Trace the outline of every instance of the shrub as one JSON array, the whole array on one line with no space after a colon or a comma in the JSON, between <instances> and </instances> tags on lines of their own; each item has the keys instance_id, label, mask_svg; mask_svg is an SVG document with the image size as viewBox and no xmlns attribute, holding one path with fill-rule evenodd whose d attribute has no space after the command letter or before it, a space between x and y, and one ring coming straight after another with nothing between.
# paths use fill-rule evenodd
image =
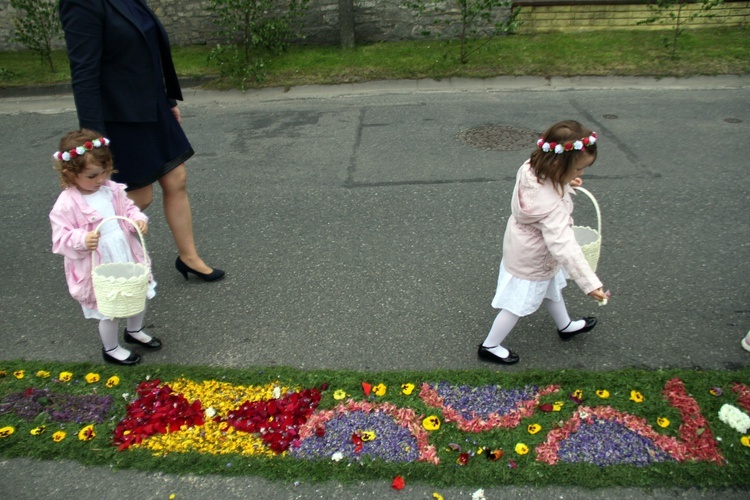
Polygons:
<instances>
[{"instance_id":1,"label":"shrub","mask_svg":"<svg viewBox=\"0 0 750 500\"><path fill-rule=\"evenodd\" d=\"M433 16L433 25L441 28L437 34L442 37L449 36L455 36L459 39L460 47L459 59L462 64L466 64L470 55L486 45L486 41L500 34L507 34L515 32L519 26L517 18L521 8L513 8L511 0L404 0L402 4L416 11L418 17L425 16ZM471 40L486 40L472 46ZM427 36L432 34L429 30L422 33Z\"/></svg>"},{"instance_id":2,"label":"shrub","mask_svg":"<svg viewBox=\"0 0 750 500\"><path fill-rule=\"evenodd\" d=\"M55 39L61 37L62 29L58 13L58 0L10 0L10 4L17 12L14 22L15 32L12 38L40 55L42 64L46 63L49 67L50 72L54 72L54 64L51 56L52 52L52 44Z\"/></svg>"},{"instance_id":3,"label":"shrub","mask_svg":"<svg viewBox=\"0 0 750 500\"><path fill-rule=\"evenodd\" d=\"M263 69L266 63L265 58L285 49L293 41L302 37L300 30L300 22L307 9L309 0L210 0L209 10L216 15L215 23L220 27L220 34L226 43L217 45L211 52L211 60L219 66L222 76L240 78L243 91L249 78L254 78L257 82L263 79Z\"/></svg>"}]
</instances>

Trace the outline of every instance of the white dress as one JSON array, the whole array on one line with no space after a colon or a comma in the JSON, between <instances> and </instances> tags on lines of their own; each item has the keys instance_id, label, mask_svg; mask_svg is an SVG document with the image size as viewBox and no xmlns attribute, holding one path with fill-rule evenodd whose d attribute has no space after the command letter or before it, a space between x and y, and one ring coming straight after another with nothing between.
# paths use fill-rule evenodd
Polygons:
<instances>
[{"instance_id":1,"label":"white dress","mask_svg":"<svg viewBox=\"0 0 750 500\"><path fill-rule=\"evenodd\" d=\"M103 224L99 230L100 234L98 254L94 259L94 265L113 262L135 262L125 234L117 220L110 220ZM113 196L109 187L102 186L92 194L82 195L87 204L105 218L116 215L113 203ZM81 306L86 319L113 319L103 315L97 310ZM156 282L151 280L146 298L150 299L154 297Z\"/></svg>"},{"instance_id":2,"label":"white dress","mask_svg":"<svg viewBox=\"0 0 750 500\"><path fill-rule=\"evenodd\" d=\"M520 317L530 315L539 308L545 298L556 302L562 299L562 289L567 286L567 274L561 266L557 274L551 279L542 281L535 281L519 278L512 275L506 270L504 265L501 261L496 292L491 305L497 309L504 309Z\"/></svg>"}]
</instances>

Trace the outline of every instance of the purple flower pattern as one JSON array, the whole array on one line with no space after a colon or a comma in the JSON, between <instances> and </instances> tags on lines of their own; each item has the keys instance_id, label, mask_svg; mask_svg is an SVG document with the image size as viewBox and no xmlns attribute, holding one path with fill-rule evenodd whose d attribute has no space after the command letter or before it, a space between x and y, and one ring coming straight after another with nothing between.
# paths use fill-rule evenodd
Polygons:
<instances>
[{"instance_id":1,"label":"purple flower pattern","mask_svg":"<svg viewBox=\"0 0 750 500\"><path fill-rule=\"evenodd\" d=\"M517 409L520 403L534 399L539 391L537 386L526 386L522 388L511 388L505 389L495 385L474 386L462 385L451 385L445 382L441 382L432 386L443 400L446 407L454 408L464 419L471 419L475 417L487 418L491 414L505 415Z\"/></svg>"},{"instance_id":2,"label":"purple flower pattern","mask_svg":"<svg viewBox=\"0 0 750 500\"><path fill-rule=\"evenodd\" d=\"M9 394L0 403L0 414L13 413L24 420L30 422L45 413L52 422L102 423L112 408L114 398L110 395L103 396L95 395L72 395L53 392L48 389L30 389L26 391Z\"/></svg>"},{"instance_id":3,"label":"purple flower pattern","mask_svg":"<svg viewBox=\"0 0 750 500\"><path fill-rule=\"evenodd\" d=\"M419 457L419 450L416 438L411 434L409 430L399 425L392 416L379 412L352 411L347 413L336 415L325 424L325 434L321 437L313 435L303 440L298 447L292 447L289 451L290 455L299 458L307 459L330 458L333 453L340 452L351 462L364 457L383 460L389 462L416 462ZM355 453L355 445L352 440L352 435L370 430L376 434L373 441L364 442L359 453Z\"/></svg>"},{"instance_id":4,"label":"purple flower pattern","mask_svg":"<svg viewBox=\"0 0 750 500\"><path fill-rule=\"evenodd\" d=\"M649 439L619 423L611 420L594 419L592 423L582 423L580 427L566 439L560 443L559 454L560 461L571 463L589 463L601 466L628 464L640 466L645 466L661 462L673 460L667 453L660 449Z\"/></svg>"}]
</instances>

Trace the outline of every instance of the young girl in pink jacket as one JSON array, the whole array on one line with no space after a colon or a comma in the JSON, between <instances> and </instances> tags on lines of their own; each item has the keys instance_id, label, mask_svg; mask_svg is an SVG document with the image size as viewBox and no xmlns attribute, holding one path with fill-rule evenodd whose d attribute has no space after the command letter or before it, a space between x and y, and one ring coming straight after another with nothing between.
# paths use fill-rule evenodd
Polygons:
<instances>
[{"instance_id":1,"label":"young girl in pink jacket","mask_svg":"<svg viewBox=\"0 0 750 500\"><path fill-rule=\"evenodd\" d=\"M506 229L497 287L492 306L500 310L485 341L479 345L478 353L479 359L502 364L513 364L519 362L519 356L501 345L521 317L531 314L544 304L555 322L561 339L568 340L579 334L589 331L596 325L596 318L588 317L574 321L569 317L561 292L566 285L566 277L572 278L585 293L601 302L606 296L601 283L587 262L574 236L572 215L573 207L571 196L573 188L582 184L581 176L585 168L592 165L597 155L597 134L572 119L557 123L548 129L539 140L530 158L518 171L511 204L512 210Z\"/></svg>"},{"instance_id":2,"label":"young girl in pink jacket","mask_svg":"<svg viewBox=\"0 0 750 500\"><path fill-rule=\"evenodd\" d=\"M141 356L120 346L118 339L119 322L117 318L104 317L98 310L92 282L92 252L98 252L97 262L146 262L146 255L135 230L127 221L111 220L102 225L99 232L94 231L104 218L117 215L132 219L144 235L148 229L147 218L124 193L125 185L112 182L109 178L113 171L113 162L108 147L109 141L95 132L85 129L68 133L60 142L60 150L53 155L55 170L59 172L63 189L50 213L53 252L64 256L64 269L70 294L81 304L85 318L99 320L99 333L103 345L102 354L106 362L122 365L134 365L141 361ZM124 341L148 350L161 349L162 342L143 331L144 311L135 316L127 318ZM155 282L151 278L147 298L155 296Z\"/></svg>"}]
</instances>

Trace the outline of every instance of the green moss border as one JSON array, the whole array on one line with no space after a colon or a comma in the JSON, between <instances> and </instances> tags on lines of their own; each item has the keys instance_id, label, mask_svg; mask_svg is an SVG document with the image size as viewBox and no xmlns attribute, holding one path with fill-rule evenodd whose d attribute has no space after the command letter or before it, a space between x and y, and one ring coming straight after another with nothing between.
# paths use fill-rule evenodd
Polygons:
<instances>
[{"instance_id":1,"label":"green moss border","mask_svg":"<svg viewBox=\"0 0 750 500\"><path fill-rule=\"evenodd\" d=\"M24 422L12 414L0 415L0 427L11 425L16 429L14 435L0 440L0 457L25 457L49 460L70 459L83 464L178 474L254 475L273 480L310 482L334 480L344 483L377 479L390 481L398 474L410 482L421 482L436 486L575 486L591 488L616 487L745 488L750 486L750 447L741 446L739 433L718 419L718 410L725 403L739 407L737 396L730 388L736 381L750 386L750 369L729 371L669 370L643 370L631 369L599 372L572 370L505 373L486 370L369 372L322 370L303 370L287 367L255 367L232 369L203 366L139 366L128 368L90 364L14 360L0 362L0 370L8 373L0 379L0 400L10 393L33 387L47 387L72 394L111 393L116 396L112 420L96 426L98 436L90 442L79 441L75 435L82 424L64 424L69 437L60 443L30 435L28 431L44 422ZM430 436L442 459L439 466L422 463L397 464L363 460L360 465L328 460L305 461L287 457L262 458L236 455L172 454L156 457L149 450L135 449L118 452L107 440L125 411L126 401L121 395L134 392L135 387L147 378L169 381L180 377L198 381L210 379L244 385L266 384L272 381L303 388L328 384L319 408L331 408L339 403L332 398L334 390L343 389L355 399L365 399L360 382L383 383L388 387L387 394L374 400L413 408L418 414L443 416L438 410L426 406L418 396L420 383L441 381L471 385L499 384L506 387L560 385L560 393L544 397L543 402L566 400L562 412L536 413L516 428L473 434L460 431L454 424L445 423ZM591 406L608 405L644 418L660 432L677 437L681 420L679 411L669 406L661 395L665 383L676 377L683 381L687 390L697 402L714 435L721 438L718 445L727 463L721 466L711 463L664 463L646 467L620 465L601 468L593 465L560 463L552 466L535 461L534 453L516 455L513 450L514 442L524 442L533 448L545 439L546 431L532 436L525 431L528 423L539 423L547 430L570 417L576 405L567 396L578 388L584 392L584 404ZM504 449L504 457L494 463L477 454L465 467L456 464L457 453L448 449L448 443L460 443L464 451L475 451L482 446ZM61 371L73 372L75 378L70 383L57 383L52 380ZM641 405L628 401L631 389L640 391L647 397ZM418 386L410 396L401 395L400 386L408 381ZM122 380L117 388L107 389L103 383L114 374ZM101 382L87 385L83 377L90 372L100 373ZM666 430L655 426L656 417L668 417L673 424ZM600 400L595 394L596 389L608 389L612 395L609 400ZM40 370L52 372L50 379L39 379L34 374ZM24 369L27 376L20 380L13 377L13 371ZM712 396L709 390L715 386L723 390L722 396ZM58 424L47 424L50 435ZM511 469L509 459L517 466Z\"/></svg>"}]
</instances>

